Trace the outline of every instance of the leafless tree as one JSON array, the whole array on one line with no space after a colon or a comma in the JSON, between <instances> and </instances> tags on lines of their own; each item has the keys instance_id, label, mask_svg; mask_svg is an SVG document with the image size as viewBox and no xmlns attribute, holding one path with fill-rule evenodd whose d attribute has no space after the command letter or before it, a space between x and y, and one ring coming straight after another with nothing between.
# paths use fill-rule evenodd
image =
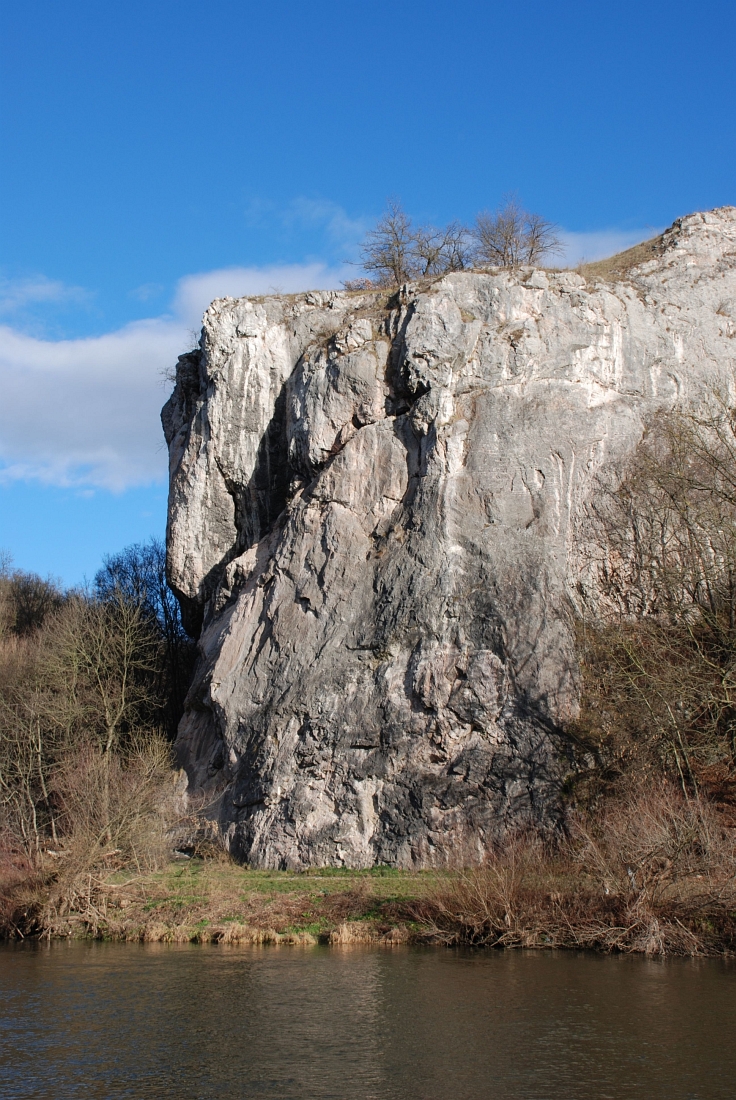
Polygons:
<instances>
[{"instance_id":1,"label":"leafless tree","mask_svg":"<svg viewBox=\"0 0 736 1100\"><path fill-rule=\"evenodd\" d=\"M80 596L69 601L62 614L53 618L45 631L46 643L41 659L42 672L54 695L47 718L48 722L84 727L85 739L94 740L106 756L116 751L129 731L145 724L150 714L150 679L158 659L157 639L141 606L119 593L108 601L88 599Z\"/></svg>"},{"instance_id":2,"label":"leafless tree","mask_svg":"<svg viewBox=\"0 0 736 1100\"><path fill-rule=\"evenodd\" d=\"M456 220L443 227L428 225L415 225L397 200L389 200L386 212L365 238L361 251L362 268L372 277L366 280L353 280L345 284L348 289L370 289L374 286L391 287L416 279L432 277L473 267L517 267L521 265L537 265L561 250L561 243L555 226L540 215L524 210L515 196L511 196L493 213L480 213L470 231Z\"/></svg>"},{"instance_id":3,"label":"leafless tree","mask_svg":"<svg viewBox=\"0 0 736 1100\"><path fill-rule=\"evenodd\" d=\"M602 732L622 760L650 750L672 763L686 793L697 791L703 776L714 775L713 768L736 768L736 422L727 394L713 388L696 410L682 410L657 417L627 467L602 482L588 508L585 525L594 536L588 555L592 628L586 629L583 649L589 723Z\"/></svg>"},{"instance_id":4,"label":"leafless tree","mask_svg":"<svg viewBox=\"0 0 736 1100\"><path fill-rule=\"evenodd\" d=\"M361 250L361 263L364 270L375 276L380 285L399 285L416 276L416 269L413 253L413 233L411 220L405 212L398 200L389 200L386 211L373 230L368 232Z\"/></svg>"},{"instance_id":5,"label":"leafless tree","mask_svg":"<svg viewBox=\"0 0 736 1100\"><path fill-rule=\"evenodd\" d=\"M525 230L525 248L526 258L524 262L529 265L540 265L544 260L561 253L562 245L556 226L551 222L545 219L540 214L527 214Z\"/></svg>"},{"instance_id":6,"label":"leafless tree","mask_svg":"<svg viewBox=\"0 0 736 1100\"><path fill-rule=\"evenodd\" d=\"M475 265L483 267L515 267L523 265L536 265L561 250L561 243L555 226L540 215L527 212L515 196L509 196L494 213L485 212L478 215L472 231Z\"/></svg>"},{"instance_id":7,"label":"leafless tree","mask_svg":"<svg viewBox=\"0 0 736 1100\"><path fill-rule=\"evenodd\" d=\"M120 783L133 797L135 785L145 779L141 754L149 744L155 760L164 758L171 695L190 660L187 645L164 581L161 546L133 547L109 560L96 579L94 592L63 592L34 576L11 570L8 563L0 564L0 832L12 837L33 861L49 841L67 846L79 825L79 812L70 794L78 762L98 778L96 813L104 818L109 806L109 825L104 838L112 844L117 801L122 797ZM83 797L83 784L74 789Z\"/></svg>"},{"instance_id":8,"label":"leafless tree","mask_svg":"<svg viewBox=\"0 0 736 1100\"><path fill-rule=\"evenodd\" d=\"M453 221L444 229L443 255L444 271L460 271L472 266L472 241L467 227L457 221Z\"/></svg>"},{"instance_id":9,"label":"leafless tree","mask_svg":"<svg viewBox=\"0 0 736 1100\"><path fill-rule=\"evenodd\" d=\"M390 199L386 212L373 230L368 233L361 249L361 263L364 270L374 276L379 286L396 286L415 279L441 275L450 271L461 270L468 266L469 242L467 230L458 222L452 222L444 228L429 225L415 226L398 201ZM366 289L362 281L351 281L349 288Z\"/></svg>"},{"instance_id":10,"label":"leafless tree","mask_svg":"<svg viewBox=\"0 0 736 1100\"><path fill-rule=\"evenodd\" d=\"M417 227L412 234L412 257L418 278L445 274L450 271L463 270L468 264L468 232L459 222L453 222L442 229L430 225Z\"/></svg>"},{"instance_id":11,"label":"leafless tree","mask_svg":"<svg viewBox=\"0 0 736 1100\"><path fill-rule=\"evenodd\" d=\"M176 734L193 668L197 648L184 631L178 601L169 587L165 575L165 546L158 540L152 539L147 543L133 545L114 555L105 558L103 568L95 575L94 586L96 597L103 603L115 605L122 595L126 603L141 608L142 618L159 642L159 653L156 667L154 695L164 700L164 724L167 735L173 740Z\"/></svg>"}]
</instances>

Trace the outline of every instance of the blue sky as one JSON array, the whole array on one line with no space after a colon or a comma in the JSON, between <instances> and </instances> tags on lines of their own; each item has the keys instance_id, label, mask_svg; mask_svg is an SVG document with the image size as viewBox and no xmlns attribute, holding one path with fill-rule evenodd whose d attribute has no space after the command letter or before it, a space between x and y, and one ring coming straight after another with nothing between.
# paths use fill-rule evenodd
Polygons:
<instances>
[{"instance_id":1,"label":"blue sky","mask_svg":"<svg viewBox=\"0 0 736 1100\"><path fill-rule=\"evenodd\" d=\"M0 393L0 544L18 565L74 583L94 573L104 553L165 530L165 464L157 413L167 393L162 373L190 343L203 309L214 295L338 285L362 235L393 195L419 220L469 219L511 191L563 228L570 262L625 248L690 211L736 202L736 6L731 2L516 2L337 0L202 3L189 0L129 0L124 4L27 0L4 8L0 21Z\"/></svg>"}]
</instances>

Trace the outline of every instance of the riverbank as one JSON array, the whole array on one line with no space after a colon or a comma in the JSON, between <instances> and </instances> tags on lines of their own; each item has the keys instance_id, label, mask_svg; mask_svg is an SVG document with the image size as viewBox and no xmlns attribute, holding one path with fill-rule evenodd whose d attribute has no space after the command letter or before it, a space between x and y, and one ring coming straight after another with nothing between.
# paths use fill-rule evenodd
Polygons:
<instances>
[{"instance_id":1,"label":"riverbank","mask_svg":"<svg viewBox=\"0 0 736 1100\"><path fill-rule=\"evenodd\" d=\"M425 904L444 877L430 872L407 873L385 868L368 871L325 869L307 873L249 870L222 857L210 859L175 860L161 870L144 875L121 870L107 874L90 874L78 885L73 898L56 896L53 882L27 879L6 892L4 933L7 937L94 938L141 942L253 943L406 942L415 937L420 926L413 917L413 906Z\"/></svg>"},{"instance_id":2,"label":"riverbank","mask_svg":"<svg viewBox=\"0 0 736 1100\"><path fill-rule=\"evenodd\" d=\"M232 863L223 855L210 859L175 860L157 872L139 874L124 870L87 874L76 881L73 891L61 887L59 873L50 871L0 886L2 931L6 938L87 938L134 942L254 944L259 943L310 944L390 944L411 943L536 948L574 948L656 955L705 956L736 955L736 894L732 878L715 883L698 874L683 877L662 866L645 881L640 868L618 881L591 872L565 852L545 853L536 840L520 839L484 867L472 870L407 872L389 868L367 870L328 869L300 872L250 870Z\"/></svg>"}]
</instances>

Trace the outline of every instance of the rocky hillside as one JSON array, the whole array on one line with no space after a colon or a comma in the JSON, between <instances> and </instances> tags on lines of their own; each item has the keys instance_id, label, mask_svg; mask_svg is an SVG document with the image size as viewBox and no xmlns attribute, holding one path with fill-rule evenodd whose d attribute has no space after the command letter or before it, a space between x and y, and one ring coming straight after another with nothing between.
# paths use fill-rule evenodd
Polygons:
<instances>
[{"instance_id":1,"label":"rocky hillside","mask_svg":"<svg viewBox=\"0 0 736 1100\"><path fill-rule=\"evenodd\" d=\"M162 412L170 456L168 568L192 632L200 636L201 660L177 743L193 792L212 800L233 852L254 866L369 865L432 866L471 862L509 825L554 819L565 752L559 730L576 711L578 690L573 624L581 509L600 471L629 453L656 409L695 399L709 380L732 380L736 371L736 207L680 218L660 239L580 273L530 270L451 274L431 283L405 286L396 294L331 292L214 302L205 315L201 349L180 358L175 391Z\"/></svg>"}]
</instances>

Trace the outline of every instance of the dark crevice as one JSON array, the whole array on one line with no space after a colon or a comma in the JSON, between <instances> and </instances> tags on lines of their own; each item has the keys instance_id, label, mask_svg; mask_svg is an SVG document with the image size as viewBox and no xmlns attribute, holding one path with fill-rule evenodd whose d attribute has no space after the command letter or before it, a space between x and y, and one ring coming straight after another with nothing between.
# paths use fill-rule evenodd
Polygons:
<instances>
[{"instance_id":1,"label":"dark crevice","mask_svg":"<svg viewBox=\"0 0 736 1100\"><path fill-rule=\"evenodd\" d=\"M289 457L287 430L287 397L290 380L286 380L282 386L275 403L272 417L261 438L253 471L248 483L243 486L227 476L220 465L220 471L226 488L233 501L236 536L232 545L209 571L202 582L202 600L193 600L177 592L186 630L194 638L201 633L205 617L223 577L226 566L269 533L283 515L293 491L292 482L297 471L293 469ZM392 337L392 347L387 361L385 377L389 391L386 401L386 416L396 420L394 429L407 450L409 485L402 507L409 507L417 487L417 442L405 416L419 395L411 391L404 378L405 332L414 312L413 304L399 301L398 297L391 302L394 309L386 324L387 334ZM188 409L195 391L200 392L200 352L189 353L180 369ZM316 481L343 447L339 448L309 474ZM359 430L365 426L355 414L352 425Z\"/></svg>"},{"instance_id":2,"label":"dark crevice","mask_svg":"<svg viewBox=\"0 0 736 1100\"><path fill-rule=\"evenodd\" d=\"M218 587L228 564L258 542L273 529L288 504L291 476L288 454L286 428L287 383L283 384L275 403L273 415L261 438L253 471L245 487L233 481L220 469L227 490L233 500L236 537L231 547L209 571L203 580L202 586L203 598L195 601L177 594L180 601L185 627L192 637L197 637L201 632L207 607Z\"/></svg>"},{"instance_id":3,"label":"dark crevice","mask_svg":"<svg viewBox=\"0 0 736 1100\"><path fill-rule=\"evenodd\" d=\"M286 397L287 385L284 384L276 400L272 417L260 442L254 469L246 487L228 486L235 504L235 520L238 536L234 549L236 557L260 540L282 513L287 504L291 472L288 459L286 420Z\"/></svg>"}]
</instances>

